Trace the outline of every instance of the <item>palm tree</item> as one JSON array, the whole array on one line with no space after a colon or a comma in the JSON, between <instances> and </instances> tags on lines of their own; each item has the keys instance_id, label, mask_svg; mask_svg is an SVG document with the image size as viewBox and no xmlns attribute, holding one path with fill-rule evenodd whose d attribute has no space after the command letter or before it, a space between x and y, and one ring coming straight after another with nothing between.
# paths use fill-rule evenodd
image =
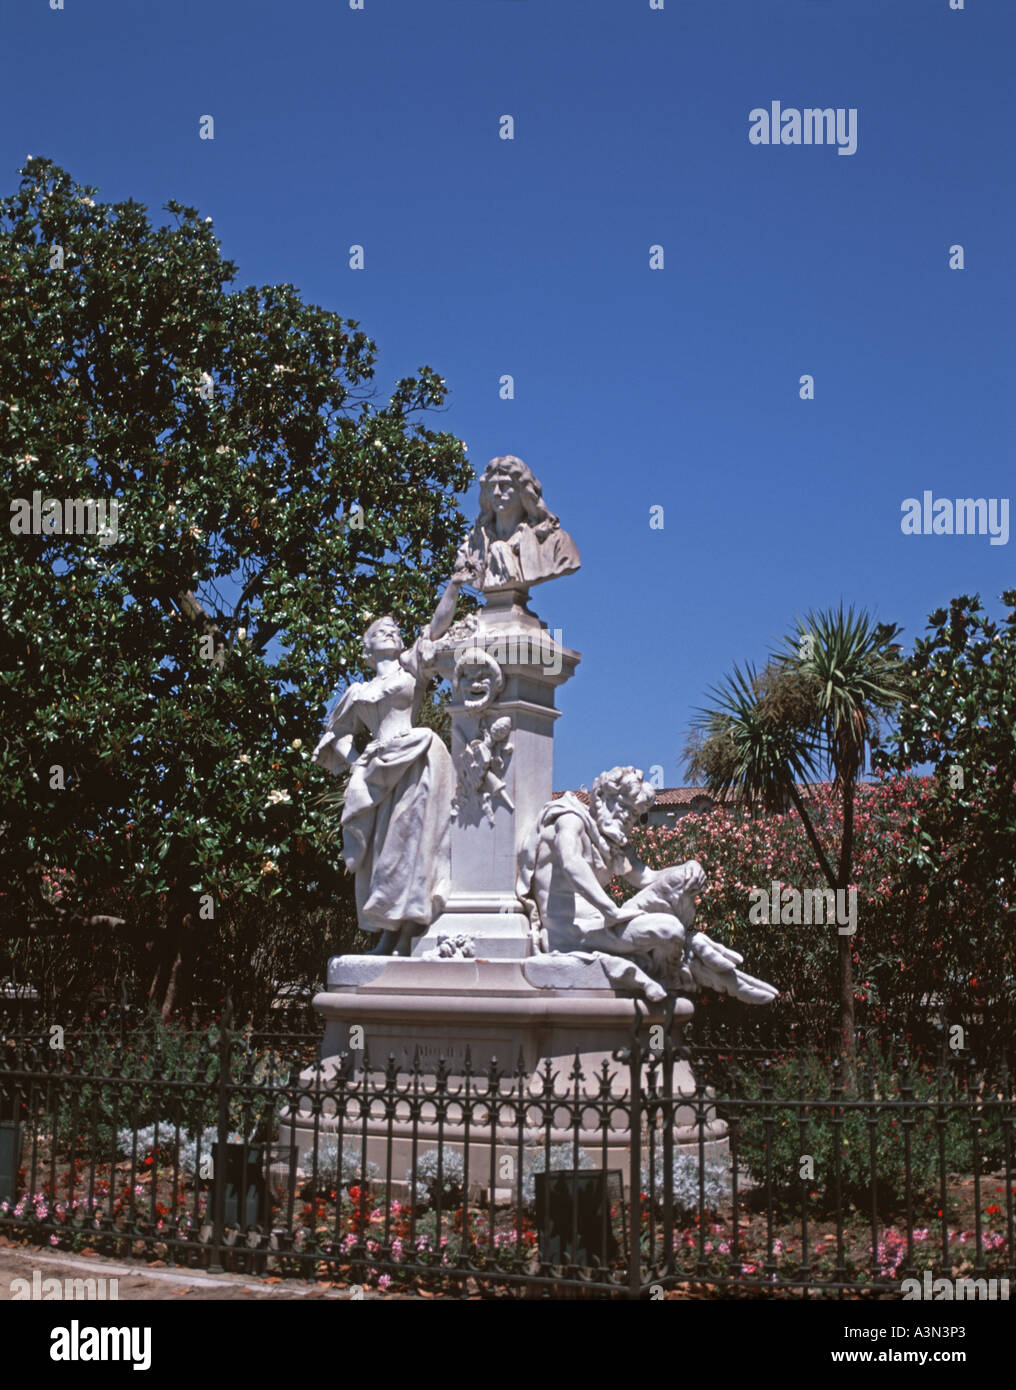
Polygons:
<instances>
[{"instance_id":1,"label":"palm tree","mask_svg":"<svg viewBox=\"0 0 1016 1390\"><path fill-rule=\"evenodd\" d=\"M856 789L882 716L892 711L902 695L897 626L875 623L866 611L845 610L809 613L758 673L750 664L743 673L738 667L712 691L713 707L700 710L688 748L688 773L701 778L715 796L733 792L737 799L763 811L783 811L792 805L801 819L819 867L831 890L848 890L852 878ZM842 804L842 832L838 855L831 858L822 845L799 787L823 771L832 773ZM854 1052L854 1004L851 937L838 934L839 1022L842 1055L852 1063Z\"/></svg>"}]
</instances>

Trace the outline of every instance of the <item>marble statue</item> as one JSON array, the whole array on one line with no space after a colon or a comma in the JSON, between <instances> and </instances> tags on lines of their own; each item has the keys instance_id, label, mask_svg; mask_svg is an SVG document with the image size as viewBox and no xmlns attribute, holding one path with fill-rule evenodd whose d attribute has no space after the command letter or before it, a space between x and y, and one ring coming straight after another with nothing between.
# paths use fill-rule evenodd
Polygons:
<instances>
[{"instance_id":1,"label":"marble statue","mask_svg":"<svg viewBox=\"0 0 1016 1390\"><path fill-rule=\"evenodd\" d=\"M543 501L540 484L519 458L493 458L481 478L480 516L462 542L451 579L427 629L407 651L391 616L372 623L363 637L370 677L344 691L313 756L321 766L349 776L342 816L343 856L355 879L358 921L380 939L372 960L356 953L329 959L325 988L313 1001L325 1024L320 1068L346 1066L354 1022L369 1028L371 1058L394 1058L400 1072L447 1066L455 1078L518 1059L525 1075L552 1063L600 1088L607 1067L620 1102L593 1137L606 1166L620 1169L632 1186L630 1112L620 1100L627 1082L610 1064L641 1010L629 995L642 996L677 1031L695 1015L689 994L706 987L756 1005L776 999L776 988L743 972L741 956L695 929L696 899L707 879L696 861L653 871L638 860L629 843L632 829L655 795L634 767L617 767L595 779L588 807L571 793L552 800L555 692L572 678L581 658L528 609L528 588L579 568L578 550ZM709 1157L726 1143L724 1120L703 1103L688 1061L677 1059L674 1070L673 1144ZM363 1116L363 1142L379 1167L416 1158L417 1118L400 1113ZM476 1146L477 1172L490 1171L490 1205L505 1198L494 1176L504 1134L493 1111L487 1121L446 1116L442 1143ZM435 732L416 725L417 707L432 671L450 683L451 754ZM331 1118L306 1103L290 1112L287 1129L302 1154L309 1151ZM453 623L461 585L482 590L482 608ZM619 875L635 893L619 906L606 888ZM320 1069L305 1073L311 1093ZM363 729L371 740L357 757Z\"/></svg>"},{"instance_id":2,"label":"marble statue","mask_svg":"<svg viewBox=\"0 0 1016 1390\"><path fill-rule=\"evenodd\" d=\"M457 933L452 935L439 935L435 948L422 954L421 959L450 960L470 960L476 957L476 946L472 937L464 933Z\"/></svg>"},{"instance_id":3,"label":"marble statue","mask_svg":"<svg viewBox=\"0 0 1016 1390\"><path fill-rule=\"evenodd\" d=\"M707 987L753 1004L769 1004L779 993L774 987L739 970L743 957L692 928L695 917L695 896L706 884L706 875L696 860L655 871L640 862L627 841L637 818L650 807L656 792L633 767L615 767L595 779L588 808L570 792L546 804L519 856L518 895L529 907L537 950L565 953L595 953L613 985L639 989L650 1002L659 1002L671 993ZM621 876L640 891L618 906L605 889L614 876Z\"/></svg>"},{"instance_id":4,"label":"marble statue","mask_svg":"<svg viewBox=\"0 0 1016 1390\"><path fill-rule=\"evenodd\" d=\"M450 754L435 731L415 725L421 700L432 670L435 643L448 631L465 574L457 571L447 586L428 629L406 650L396 621L389 615L371 623L363 637L364 661L375 673L372 679L351 683L335 706L313 755L316 762L337 775L350 767L341 820L344 864L354 873L358 923L364 930L381 935L375 954L409 955L414 935L426 929L443 910L450 890L450 819L456 777ZM372 738L360 755L355 754L354 735L365 728Z\"/></svg>"},{"instance_id":5,"label":"marble statue","mask_svg":"<svg viewBox=\"0 0 1016 1390\"><path fill-rule=\"evenodd\" d=\"M471 645L463 647L457 658L452 678L453 689L460 698L465 709L477 714L487 708L497 699L504 687L504 674L499 664L484 648L474 641Z\"/></svg>"},{"instance_id":6,"label":"marble statue","mask_svg":"<svg viewBox=\"0 0 1016 1390\"><path fill-rule=\"evenodd\" d=\"M543 500L541 485L521 459L510 455L492 459L480 478L480 514L457 558L456 569L469 570L472 583L487 593L530 586L575 571L581 566L577 548Z\"/></svg>"},{"instance_id":7,"label":"marble statue","mask_svg":"<svg viewBox=\"0 0 1016 1390\"><path fill-rule=\"evenodd\" d=\"M477 736L463 746L457 793L452 812L457 816L479 811L491 825L494 821L494 803L498 798L508 810L514 813L515 807L507 791L504 776L513 748L510 738L512 728L510 716L502 715L492 720L486 717L481 719Z\"/></svg>"}]
</instances>

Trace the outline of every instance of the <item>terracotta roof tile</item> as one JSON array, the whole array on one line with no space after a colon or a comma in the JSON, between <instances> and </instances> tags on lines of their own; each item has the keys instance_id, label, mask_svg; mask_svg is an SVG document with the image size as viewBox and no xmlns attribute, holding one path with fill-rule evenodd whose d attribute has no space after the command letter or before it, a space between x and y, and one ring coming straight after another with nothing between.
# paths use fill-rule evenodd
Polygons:
<instances>
[{"instance_id":1,"label":"terracotta roof tile","mask_svg":"<svg viewBox=\"0 0 1016 1390\"><path fill-rule=\"evenodd\" d=\"M711 804L732 804L736 799L730 792L724 797L714 796L706 788L699 786L662 788L657 790L654 805L658 807L664 806L689 806L701 799ZM831 790L833 786L832 782L798 783L799 790L806 795L813 793ZM590 796L586 790L573 790L571 794L587 805ZM877 784L863 782L858 784L858 789L861 793ZM563 791L554 791L552 795L555 800L563 795Z\"/></svg>"}]
</instances>

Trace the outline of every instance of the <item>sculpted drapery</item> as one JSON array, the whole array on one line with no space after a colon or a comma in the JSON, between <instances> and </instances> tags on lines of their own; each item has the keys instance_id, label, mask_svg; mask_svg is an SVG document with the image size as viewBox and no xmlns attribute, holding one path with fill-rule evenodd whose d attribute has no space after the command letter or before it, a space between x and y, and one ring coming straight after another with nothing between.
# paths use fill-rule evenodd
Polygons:
<instances>
[{"instance_id":1,"label":"sculpted drapery","mask_svg":"<svg viewBox=\"0 0 1016 1390\"><path fill-rule=\"evenodd\" d=\"M358 923L366 931L380 934L378 954L411 954L413 936L426 929L443 910L450 891L450 827L455 778L451 757L438 735L431 729L414 726L434 655L433 644L449 630L464 575L456 572L447 586L426 632L407 651L397 623L388 615L371 624L364 636L364 663L374 671L373 678L350 684L334 707L313 758L336 775L350 768L342 812L343 859L354 876ZM370 732L370 741L358 757L353 740L362 728Z\"/></svg>"},{"instance_id":2,"label":"sculpted drapery","mask_svg":"<svg viewBox=\"0 0 1016 1390\"><path fill-rule=\"evenodd\" d=\"M337 737L355 735L362 726L372 734L371 741L351 768L342 816L343 856L347 869L356 875L356 900L359 925L372 933L389 929L395 921L426 927L444 909L450 886L450 811L455 781L451 757L438 735L428 728L398 727L385 738L377 735L394 713L410 715L417 694L418 643L403 655L403 667L392 675L350 685L333 712L327 728Z\"/></svg>"}]
</instances>

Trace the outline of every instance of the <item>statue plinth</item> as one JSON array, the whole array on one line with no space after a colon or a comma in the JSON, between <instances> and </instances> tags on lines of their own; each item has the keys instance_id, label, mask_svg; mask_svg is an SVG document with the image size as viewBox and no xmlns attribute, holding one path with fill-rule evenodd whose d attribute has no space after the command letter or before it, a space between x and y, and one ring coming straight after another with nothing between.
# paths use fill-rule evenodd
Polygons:
<instances>
[{"instance_id":1,"label":"statue plinth","mask_svg":"<svg viewBox=\"0 0 1016 1390\"><path fill-rule=\"evenodd\" d=\"M566 1110L555 1111L549 1144L577 1144L598 1164L621 1170L626 1192L640 1179L630 1172L631 1134L626 1121L631 1068L614 1060L639 1012L647 1023L663 1021L663 1011L646 1013L612 987L599 960L545 955L513 960L428 960L366 956L339 956L329 962L327 989L313 1001L326 1026L320 1067L302 1078L308 1087L322 1086L322 1098L286 1116L284 1138L306 1151L315 1137L336 1131L335 1106L328 1100L328 1084L343 1054L352 1061L357 1084L380 1096L389 1059L394 1056L400 1084L405 1085L417 1060L423 1074L432 1077L443 1059L453 1093L461 1090L468 1063L472 1095L483 1095L492 1063L502 1072L501 1095L519 1095L516 1070L521 1061L523 1093L538 1101L544 1090L543 1065L548 1059L557 1073L556 1091L574 1096L573 1066L577 1055L588 1095L599 1096L603 1063L607 1063L618 1104L610 1110L606 1130L595 1119L596 1105L581 1112L580 1129L571 1127ZM513 1201L513 1188L490 1188L488 1174L502 1172L502 1161L515 1162L519 1154L540 1151L548 1141L537 1107L518 1112L512 1107L472 1107L468 1137L462 1123L464 1108L452 1106L438 1125L427 1105L416 1116L408 1103L391 1108L375 1100L353 1125L357 1147L365 1137L367 1158L391 1174L397 1192L417 1153L441 1143L461 1152L467 1140L474 1183L495 1201ZM711 1110L703 1116L691 1068L679 1060L674 1069L674 1151L717 1158L726 1151L726 1126ZM674 1034L694 1013L691 1000L674 1000ZM521 1131L512 1119L519 1112L531 1117Z\"/></svg>"},{"instance_id":2,"label":"statue plinth","mask_svg":"<svg viewBox=\"0 0 1016 1390\"><path fill-rule=\"evenodd\" d=\"M531 955L529 919L516 895L518 852L553 791L553 726L560 713L555 707L555 690L573 675L581 655L563 644L528 607L528 589L517 587L494 591L468 630L462 629L439 647L436 663L439 674L454 685L450 706L452 759L459 777L451 826L451 891L445 910L413 945L415 957L436 949L442 939L463 935L475 941L475 954L491 960ZM494 760L499 791L489 787L488 758ZM503 738L491 739L491 727Z\"/></svg>"}]
</instances>

